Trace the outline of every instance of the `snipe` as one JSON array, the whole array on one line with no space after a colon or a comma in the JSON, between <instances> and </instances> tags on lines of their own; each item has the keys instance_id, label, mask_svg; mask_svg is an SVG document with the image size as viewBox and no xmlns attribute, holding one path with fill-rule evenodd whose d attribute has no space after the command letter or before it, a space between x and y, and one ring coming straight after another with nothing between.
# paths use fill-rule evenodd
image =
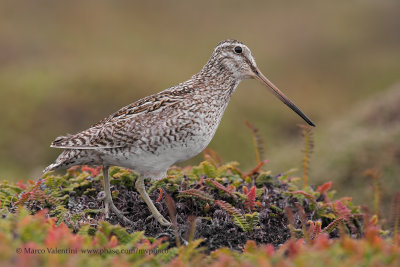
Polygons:
<instances>
[{"instance_id":1,"label":"snipe","mask_svg":"<svg viewBox=\"0 0 400 267\"><path fill-rule=\"evenodd\" d=\"M136 170L140 175L135 185L138 191L148 206L155 219L162 225L171 225L168 221L161 215L152 202L145 189L144 182L145 177L157 180L165 177L168 169L172 164L186 160L198 154L209 144L215 133L230 99L237 86L243 79L256 78L268 87L278 98L306 121L310 125L314 126L313 122L274 85L260 72L248 47L236 40L226 40L219 43L213 52L211 57L201 71L190 79L173 87L139 100L123 108L94 125L88 129L72 135L58 137L50 146L64 149L55 162L47 167L44 172L61 168L68 168L74 165L103 165L103 170L105 186L105 215L109 217L109 206L117 216L126 223L132 223L114 206L111 195L108 173L109 166L115 165Z\"/></svg>"}]
</instances>

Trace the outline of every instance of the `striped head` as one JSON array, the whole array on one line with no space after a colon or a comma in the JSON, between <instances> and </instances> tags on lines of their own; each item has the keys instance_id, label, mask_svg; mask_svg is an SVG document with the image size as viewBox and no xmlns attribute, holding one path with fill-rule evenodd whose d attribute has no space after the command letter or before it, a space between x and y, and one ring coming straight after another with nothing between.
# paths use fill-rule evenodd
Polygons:
<instances>
[{"instance_id":1,"label":"striped head","mask_svg":"<svg viewBox=\"0 0 400 267\"><path fill-rule=\"evenodd\" d=\"M264 76L258 68L250 50L246 45L236 40L227 39L219 43L214 50L210 59L203 69L203 72L208 73L216 72L224 75L228 75L239 81L245 79L254 78L260 81L276 95L282 102L288 106L309 124L315 126L313 122L287 97L270 81Z\"/></svg>"},{"instance_id":2,"label":"striped head","mask_svg":"<svg viewBox=\"0 0 400 267\"><path fill-rule=\"evenodd\" d=\"M229 72L231 74L237 79L241 80L245 79L252 78L254 72L253 70L256 65L255 60L251 53L250 49L245 45L239 41L233 40L228 39L221 42L216 46L210 59L209 63L219 65L220 70Z\"/></svg>"}]
</instances>

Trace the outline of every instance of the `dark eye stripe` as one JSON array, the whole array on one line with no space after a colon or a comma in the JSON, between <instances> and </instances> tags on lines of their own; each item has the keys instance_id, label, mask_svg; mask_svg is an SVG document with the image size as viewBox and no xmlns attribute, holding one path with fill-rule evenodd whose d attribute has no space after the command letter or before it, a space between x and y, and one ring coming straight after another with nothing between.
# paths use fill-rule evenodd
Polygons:
<instances>
[{"instance_id":1,"label":"dark eye stripe","mask_svg":"<svg viewBox=\"0 0 400 267\"><path fill-rule=\"evenodd\" d=\"M239 54L242 53L242 48L240 46L236 46L234 49L235 53Z\"/></svg>"}]
</instances>

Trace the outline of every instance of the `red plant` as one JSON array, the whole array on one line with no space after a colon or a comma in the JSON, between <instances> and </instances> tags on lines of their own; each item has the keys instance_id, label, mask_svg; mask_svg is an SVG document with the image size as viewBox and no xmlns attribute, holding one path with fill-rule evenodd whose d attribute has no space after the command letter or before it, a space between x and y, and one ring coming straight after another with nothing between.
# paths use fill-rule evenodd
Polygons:
<instances>
[{"instance_id":1,"label":"red plant","mask_svg":"<svg viewBox=\"0 0 400 267\"><path fill-rule=\"evenodd\" d=\"M324 185L318 186L317 191L321 193L320 194L324 196L324 201L327 203L331 202L330 201L328 196L326 192L330 190L332 186L332 182L330 180L329 182L322 184Z\"/></svg>"},{"instance_id":2,"label":"red plant","mask_svg":"<svg viewBox=\"0 0 400 267\"><path fill-rule=\"evenodd\" d=\"M345 218L341 217L339 218L338 218L333 221L322 230L324 232L329 233L333 231L344 219Z\"/></svg>"},{"instance_id":3,"label":"red plant","mask_svg":"<svg viewBox=\"0 0 400 267\"><path fill-rule=\"evenodd\" d=\"M163 194L163 189L162 188L158 188L158 189L160 193L157 199L156 198L156 202L160 202L162 198Z\"/></svg>"},{"instance_id":4,"label":"red plant","mask_svg":"<svg viewBox=\"0 0 400 267\"><path fill-rule=\"evenodd\" d=\"M321 193L322 194L323 194L330 190L332 186L332 182L330 181L328 182L327 182L322 185L317 187L317 191Z\"/></svg>"},{"instance_id":5,"label":"red plant","mask_svg":"<svg viewBox=\"0 0 400 267\"><path fill-rule=\"evenodd\" d=\"M208 179L215 187L227 193L233 197L235 200L237 197L233 192L233 191L224 186L218 182L213 180Z\"/></svg>"},{"instance_id":6,"label":"red plant","mask_svg":"<svg viewBox=\"0 0 400 267\"><path fill-rule=\"evenodd\" d=\"M381 177L380 173L377 169L371 168L373 169L367 169L364 173L364 175L371 178L372 179L373 195L374 198L373 199L374 214L379 215L379 209L381 198Z\"/></svg>"},{"instance_id":7,"label":"red plant","mask_svg":"<svg viewBox=\"0 0 400 267\"><path fill-rule=\"evenodd\" d=\"M88 165L82 165L81 168L82 171L90 172L92 177L94 177L98 176L98 173L99 175L101 168L102 170L102 166L101 165L96 167L96 168L89 167Z\"/></svg>"},{"instance_id":8,"label":"red plant","mask_svg":"<svg viewBox=\"0 0 400 267\"><path fill-rule=\"evenodd\" d=\"M269 162L269 160L264 160L257 164L258 165L247 173L241 176L243 177L243 178L252 176L254 174L259 172L261 168L264 164Z\"/></svg>"},{"instance_id":9,"label":"red plant","mask_svg":"<svg viewBox=\"0 0 400 267\"><path fill-rule=\"evenodd\" d=\"M36 195L37 195L37 191L41 189L39 188L42 182L42 179L38 179L33 187L29 192L25 192L21 193L21 194L18 201L14 204L16 205L23 204L27 201L29 200L33 200Z\"/></svg>"},{"instance_id":10,"label":"red plant","mask_svg":"<svg viewBox=\"0 0 400 267\"><path fill-rule=\"evenodd\" d=\"M18 187L24 190L27 189L27 185L23 183L22 179L20 180L16 183L17 187Z\"/></svg>"},{"instance_id":11,"label":"red plant","mask_svg":"<svg viewBox=\"0 0 400 267\"><path fill-rule=\"evenodd\" d=\"M117 246L118 246L119 243L118 240L117 236L113 235L112 235L109 241L108 246L108 247L113 248Z\"/></svg>"},{"instance_id":12,"label":"red plant","mask_svg":"<svg viewBox=\"0 0 400 267\"><path fill-rule=\"evenodd\" d=\"M177 214L175 201L173 199L168 193L165 193L165 197L166 203L170 217L172 224L174 228L175 235L176 241L177 246L180 247L181 245L181 243L178 232Z\"/></svg>"},{"instance_id":13,"label":"red plant","mask_svg":"<svg viewBox=\"0 0 400 267\"><path fill-rule=\"evenodd\" d=\"M286 205L285 210L289 224L290 233L291 235L291 239L293 240L295 239L295 235L294 228L295 230L294 223L294 218L292 209L288 206L287 207Z\"/></svg>"},{"instance_id":14,"label":"red plant","mask_svg":"<svg viewBox=\"0 0 400 267\"><path fill-rule=\"evenodd\" d=\"M299 203L295 203L298 210L300 219L302 225L303 235L304 233L304 238L307 244L310 244L311 240L310 232L307 229L307 223L309 222L306 222L307 218L307 216L304 209Z\"/></svg>"},{"instance_id":15,"label":"red plant","mask_svg":"<svg viewBox=\"0 0 400 267\"><path fill-rule=\"evenodd\" d=\"M256 190L256 186L253 186L249 191L246 196L246 201L245 199L244 205L246 209L249 208L250 210L254 210L255 208Z\"/></svg>"},{"instance_id":16,"label":"red plant","mask_svg":"<svg viewBox=\"0 0 400 267\"><path fill-rule=\"evenodd\" d=\"M318 249L325 250L329 248L333 243L333 240L329 238L329 234L325 233L321 233L317 235L313 241L313 246Z\"/></svg>"},{"instance_id":17,"label":"red plant","mask_svg":"<svg viewBox=\"0 0 400 267\"><path fill-rule=\"evenodd\" d=\"M269 256L273 256L275 252L274 246L271 244L267 244L265 247L265 253Z\"/></svg>"},{"instance_id":18,"label":"red plant","mask_svg":"<svg viewBox=\"0 0 400 267\"><path fill-rule=\"evenodd\" d=\"M287 248L287 254L289 258L294 258L300 251L302 247L303 249L304 244L304 240L302 238L297 240L293 239L290 239L285 245L286 250Z\"/></svg>"},{"instance_id":19,"label":"red plant","mask_svg":"<svg viewBox=\"0 0 400 267\"><path fill-rule=\"evenodd\" d=\"M82 236L73 234L68 227L63 221L58 227L55 223L56 219L55 218L51 218L46 221L51 225L49 226L51 226L47 233L47 235L44 241L44 244L48 247L56 247L60 245L60 242L65 242L64 244L69 247L74 249L79 248L83 245L82 244L84 238Z\"/></svg>"},{"instance_id":20,"label":"red plant","mask_svg":"<svg viewBox=\"0 0 400 267\"><path fill-rule=\"evenodd\" d=\"M259 164L264 156L264 141L259 132L259 130L257 127L250 123L249 123L246 119L245 124L249 129L251 133L252 140L255 152L255 155L257 164Z\"/></svg>"},{"instance_id":21,"label":"red plant","mask_svg":"<svg viewBox=\"0 0 400 267\"><path fill-rule=\"evenodd\" d=\"M214 164L216 166L220 166L222 163L223 162L222 159L218 153L212 149L208 147L203 150L203 154L204 160L207 160Z\"/></svg>"},{"instance_id":22,"label":"red plant","mask_svg":"<svg viewBox=\"0 0 400 267\"><path fill-rule=\"evenodd\" d=\"M320 234L322 230L321 228L322 224L322 222L320 221L316 221L313 225L312 239L313 239L317 238Z\"/></svg>"},{"instance_id":23,"label":"red plant","mask_svg":"<svg viewBox=\"0 0 400 267\"><path fill-rule=\"evenodd\" d=\"M351 215L351 210L347 208L347 206L343 204L339 199L338 201L336 201L335 207L336 211L340 217L343 217L346 222L348 221Z\"/></svg>"},{"instance_id":24,"label":"red plant","mask_svg":"<svg viewBox=\"0 0 400 267\"><path fill-rule=\"evenodd\" d=\"M244 194L247 195L249 190L248 190L247 186L243 186L242 189Z\"/></svg>"},{"instance_id":25,"label":"red plant","mask_svg":"<svg viewBox=\"0 0 400 267\"><path fill-rule=\"evenodd\" d=\"M74 175L77 171L78 168L82 166L76 165L74 166L70 167L72 168L67 169L67 173L71 175Z\"/></svg>"}]
</instances>

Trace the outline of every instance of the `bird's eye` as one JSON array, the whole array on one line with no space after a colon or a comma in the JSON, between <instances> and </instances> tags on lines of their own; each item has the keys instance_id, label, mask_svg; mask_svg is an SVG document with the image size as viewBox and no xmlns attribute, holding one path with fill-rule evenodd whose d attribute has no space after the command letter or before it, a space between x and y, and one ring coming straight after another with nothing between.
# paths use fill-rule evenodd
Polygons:
<instances>
[{"instance_id":1,"label":"bird's eye","mask_svg":"<svg viewBox=\"0 0 400 267\"><path fill-rule=\"evenodd\" d=\"M242 53L242 48L240 46L236 46L234 49L234 52L238 54Z\"/></svg>"}]
</instances>

